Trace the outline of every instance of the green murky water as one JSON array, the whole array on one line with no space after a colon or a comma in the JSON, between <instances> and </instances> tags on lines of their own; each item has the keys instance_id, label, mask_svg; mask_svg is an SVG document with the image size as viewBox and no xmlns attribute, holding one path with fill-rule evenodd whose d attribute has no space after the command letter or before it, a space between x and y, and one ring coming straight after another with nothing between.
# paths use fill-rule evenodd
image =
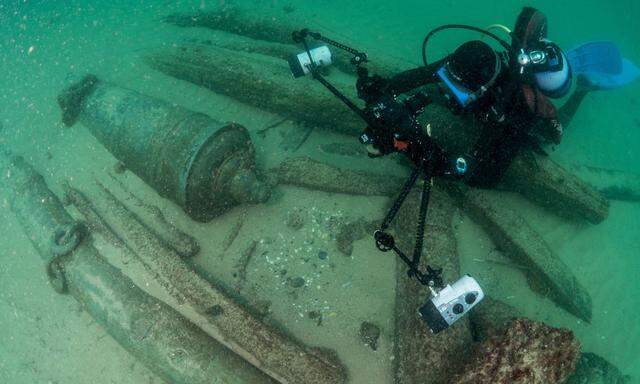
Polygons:
<instances>
[{"instance_id":1,"label":"green murky water","mask_svg":"<svg viewBox=\"0 0 640 384\"><path fill-rule=\"evenodd\" d=\"M350 145L326 146L334 142L347 143L356 138L316 129L307 137L290 118L265 133L259 132L284 118L151 70L140 58L149 50L181 42L211 38L211 30L178 28L162 22L162 18L171 13L214 9L230 1L9 1L0 2L0 145L27 159L44 177L54 192L61 195L61 183L65 181L92 191L95 179L107 180L117 160L80 124L64 128L55 96L79 76L92 73L105 80L204 113L219 121L236 121L249 129L256 151L258 166L264 170L293 155L309 155L335 165L363 169L381 167ZM389 199L326 193L291 187L278 187L267 204L237 208L206 224L195 224L174 204L162 198L128 171L122 179L143 200L160 208L169 221L198 239L203 249L191 262L201 273L225 287L236 287L238 263L246 249L256 240L256 256L246 269L246 283L237 294L255 303L268 303L268 320L279 325L305 343L334 349L349 369L353 383L391 383L395 273L395 261L377 252L369 237L356 241L352 255L346 258L337 249L333 224L355 218L380 219ZM508 302L530 318L573 330L585 350L604 357L636 380L640 380L640 204L633 202L613 200L608 218L599 225L576 224L559 219L531 206L516 206L584 285L593 299L593 321L587 325L527 288L521 269L486 261L494 248L483 229L460 214L456 228L462 271L475 274L491 296ZM159 383L163 381L119 346L70 296L58 295L48 285L43 263L2 196L0 208L0 383ZM614 40L626 57L640 64L639 23L640 3L631 0L543 1L379 1L346 2L333 0L307 1L233 1L260 11L311 20L311 27L324 29L332 37L375 55L387 55L408 68L419 65L421 39L429 29L444 23L464 23L481 26L497 23L511 25L523 5L535 6L547 14L550 37L564 48L592 40ZM629 174L640 174L640 83L588 95L560 144L550 155L561 164L621 170ZM378 351L363 346L357 334L362 321L371 321L381 329ZM438 49L445 51L469 35L452 33L438 42ZM244 223L235 241L224 251L221 246L240 219ZM304 225L299 231L286 226L292 212L299 212ZM125 271L140 284L148 277ZM301 277L305 285L291 283Z\"/></svg>"}]
</instances>

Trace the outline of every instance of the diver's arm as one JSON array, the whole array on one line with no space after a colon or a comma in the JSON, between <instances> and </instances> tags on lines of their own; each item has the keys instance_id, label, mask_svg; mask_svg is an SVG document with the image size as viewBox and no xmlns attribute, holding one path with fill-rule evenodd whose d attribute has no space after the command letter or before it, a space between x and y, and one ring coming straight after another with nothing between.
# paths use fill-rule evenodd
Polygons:
<instances>
[{"instance_id":1,"label":"diver's arm","mask_svg":"<svg viewBox=\"0 0 640 384\"><path fill-rule=\"evenodd\" d=\"M425 67L425 66L405 71L398 74L390 79L389 78L388 87L398 94L404 93L421 86L428 84L437 82L436 72L441 68L444 62L444 58L442 60L432 63Z\"/></svg>"},{"instance_id":2,"label":"diver's arm","mask_svg":"<svg viewBox=\"0 0 640 384\"><path fill-rule=\"evenodd\" d=\"M584 98L588 93L588 91L575 91L570 97L567 101L558 111L558 119L563 127L567 127L575 115L578 109Z\"/></svg>"}]
</instances>

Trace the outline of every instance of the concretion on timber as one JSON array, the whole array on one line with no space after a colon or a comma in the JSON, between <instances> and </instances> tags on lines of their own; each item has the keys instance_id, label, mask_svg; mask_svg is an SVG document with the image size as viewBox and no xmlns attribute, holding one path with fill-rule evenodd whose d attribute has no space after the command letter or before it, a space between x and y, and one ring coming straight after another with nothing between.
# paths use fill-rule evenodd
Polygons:
<instances>
[{"instance_id":1,"label":"concretion on timber","mask_svg":"<svg viewBox=\"0 0 640 384\"><path fill-rule=\"evenodd\" d=\"M500 192L487 190L469 188L460 184L448 183L442 183L450 195L454 197L469 216L486 230L496 245L519 264L528 268L528 275L530 286L539 292L549 297L568 312L588 322L592 319L592 304L590 295L560 258L553 251L541 236L515 211L505 206L500 197Z\"/></svg>"},{"instance_id":2,"label":"concretion on timber","mask_svg":"<svg viewBox=\"0 0 640 384\"><path fill-rule=\"evenodd\" d=\"M273 172L276 176L279 183L293 185L306 188L330 192L359 195L380 195L389 196L398 192L405 181L399 177L335 167L305 156L286 159Z\"/></svg>"},{"instance_id":3,"label":"concretion on timber","mask_svg":"<svg viewBox=\"0 0 640 384\"><path fill-rule=\"evenodd\" d=\"M395 324L396 332L394 347L394 382L398 384L446 384L460 368L464 361L472 341L468 317L463 318L444 332L434 335L416 313L417 309L425 303L430 297L429 291L415 280L408 277L406 264L397 262L397 275ZM428 209L424 243L423 263L442 268L444 281L453 282L459 278L459 263L456 242L452 227L452 219L455 208L450 198L440 189L434 187ZM415 236L417 228L417 213L419 209L419 194L414 191L407 199L400 211L393 226L399 248L410 254L416 241Z\"/></svg>"},{"instance_id":4,"label":"concretion on timber","mask_svg":"<svg viewBox=\"0 0 640 384\"><path fill-rule=\"evenodd\" d=\"M314 354L302 344L279 331L263 323L223 292L204 279L188 266L180 256L171 249L164 246L159 238L152 232L109 191L100 185L98 198L94 202L74 200L72 193L70 200L77 204L80 211L86 210L97 212L99 218L107 224L102 227L112 228L156 278L175 303L177 310L187 316L212 337L268 375L282 383L342 383L346 381L346 372L338 361L331 360L325 355Z\"/></svg>"},{"instance_id":5,"label":"concretion on timber","mask_svg":"<svg viewBox=\"0 0 640 384\"><path fill-rule=\"evenodd\" d=\"M158 49L144 57L144 61L151 67L170 76L190 82L235 99L243 103L286 116L311 126L329 129L351 135L360 135L365 126L363 121L334 96L311 78L294 79L286 61L263 55L236 51L212 46L189 44L183 44L175 47ZM334 85L345 92L352 100L357 100L354 85L354 78L342 76L332 77Z\"/></svg>"},{"instance_id":6,"label":"concretion on timber","mask_svg":"<svg viewBox=\"0 0 640 384\"><path fill-rule=\"evenodd\" d=\"M476 350L474 358L461 370L462 374L450 383L457 384L559 384L564 383L569 375L575 370L575 365L579 355L580 344L575 338L572 332L566 329L560 329L526 319L517 319L512 322L506 330L482 343Z\"/></svg>"},{"instance_id":7,"label":"concretion on timber","mask_svg":"<svg viewBox=\"0 0 640 384\"><path fill-rule=\"evenodd\" d=\"M212 339L173 309L141 290L132 281L104 259L86 239L70 252L55 261L60 265L58 278L64 279L68 291L106 332L111 336L125 349L157 375L168 382L179 384L206 384L214 382L223 382L233 384L245 384L272 383L271 379ZM0 190L7 192L9 203L23 229L38 252L47 263L51 262L51 239L57 231L73 221L57 198L49 189L41 176L23 159L9 157L0 151Z\"/></svg>"},{"instance_id":8,"label":"concretion on timber","mask_svg":"<svg viewBox=\"0 0 640 384\"><path fill-rule=\"evenodd\" d=\"M255 173L255 156L247 130L243 127L232 123L225 124L218 122L203 114L194 112L179 106L120 87L99 81L92 75L88 75L79 82L69 87L59 95L58 100L65 116L71 110L77 117L64 119L72 123L79 119L110 152L161 195L173 201L180 206L193 218L200 221L206 221L223 213L234 205L245 203L257 203L267 201L271 189L257 179Z\"/></svg>"}]
</instances>

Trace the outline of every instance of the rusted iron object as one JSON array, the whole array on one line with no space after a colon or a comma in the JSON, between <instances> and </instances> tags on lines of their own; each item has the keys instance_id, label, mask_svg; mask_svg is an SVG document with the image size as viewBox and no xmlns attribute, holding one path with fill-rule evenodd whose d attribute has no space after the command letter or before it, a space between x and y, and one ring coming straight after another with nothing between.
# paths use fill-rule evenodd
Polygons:
<instances>
[{"instance_id":1,"label":"rusted iron object","mask_svg":"<svg viewBox=\"0 0 640 384\"><path fill-rule=\"evenodd\" d=\"M396 307L394 355L394 382L398 384L447 384L454 373L460 369L472 341L468 318L461 319L445 332L433 335L416 312L430 297L429 290L407 275L407 266L399 262L397 266ZM455 207L448 195L438 188L433 189L428 210L424 242L424 258L423 263L427 262L431 265L442 268L445 281L452 282L460 278L459 263L456 241L452 226L452 220ZM412 252L416 240L415 236L420 199L416 189L408 198L398 214L394 225L398 246L406 252Z\"/></svg>"},{"instance_id":2,"label":"rusted iron object","mask_svg":"<svg viewBox=\"0 0 640 384\"><path fill-rule=\"evenodd\" d=\"M458 183L441 183L460 205L469 216L486 230L496 246L502 250L517 263L527 268L527 274L530 285L533 289L550 298L567 311L577 317L589 322L592 316L592 303L590 295L565 264L550 247L542 237L514 210L504 205L500 192L496 191L477 189L467 187Z\"/></svg>"},{"instance_id":3,"label":"rusted iron object","mask_svg":"<svg viewBox=\"0 0 640 384\"><path fill-rule=\"evenodd\" d=\"M227 349L170 307L138 288L135 283L106 261L88 241L83 230L64 209L57 197L50 191L43 178L27 163L21 158L8 155L0 151L0 189L6 192L9 204L26 234L47 265L48 277L58 292L67 292L76 299L101 327L127 351L144 364L154 373L169 383L184 384L205 384L215 382L239 384L272 383L271 379L239 357L229 353Z\"/></svg>"},{"instance_id":4,"label":"rusted iron object","mask_svg":"<svg viewBox=\"0 0 640 384\"><path fill-rule=\"evenodd\" d=\"M89 75L62 92L57 99L63 113L63 122L70 127L78 120L89 129L104 146L129 169L155 189L158 193L179 205L193 218L199 221L206 221L223 213L235 205L245 203L257 203L266 201L270 195L270 188L258 180L255 170L255 155L247 129L234 123L223 124L207 116L131 90L99 81L95 76Z\"/></svg>"},{"instance_id":5,"label":"rusted iron object","mask_svg":"<svg viewBox=\"0 0 640 384\"><path fill-rule=\"evenodd\" d=\"M99 185L97 198L91 201L77 191L70 188L66 191L68 198L82 212L90 212L84 216L89 220L99 220L104 223L98 226L109 228L131 248L142 263L159 282L171 299L171 304L181 313L189 318L212 337L268 375L282 383L342 383L346 381L346 372L339 362L323 354L313 352L297 341L272 327L263 323L233 299L199 275L172 249L164 246L161 240L151 231L108 190L104 186Z\"/></svg>"}]
</instances>

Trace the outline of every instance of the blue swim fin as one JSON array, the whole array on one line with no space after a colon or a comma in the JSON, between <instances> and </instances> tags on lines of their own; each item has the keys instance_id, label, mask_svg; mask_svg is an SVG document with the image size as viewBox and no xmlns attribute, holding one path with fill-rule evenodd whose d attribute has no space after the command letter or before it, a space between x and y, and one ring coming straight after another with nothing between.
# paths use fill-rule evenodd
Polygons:
<instances>
[{"instance_id":1,"label":"blue swim fin","mask_svg":"<svg viewBox=\"0 0 640 384\"><path fill-rule=\"evenodd\" d=\"M593 90L604 89L612 89L620 87L633 81L640 76L640 70L630 61L623 58L617 46L611 42L602 41L600 42L590 42L568 51L566 54L573 72L577 76L579 85Z\"/></svg>"}]
</instances>

